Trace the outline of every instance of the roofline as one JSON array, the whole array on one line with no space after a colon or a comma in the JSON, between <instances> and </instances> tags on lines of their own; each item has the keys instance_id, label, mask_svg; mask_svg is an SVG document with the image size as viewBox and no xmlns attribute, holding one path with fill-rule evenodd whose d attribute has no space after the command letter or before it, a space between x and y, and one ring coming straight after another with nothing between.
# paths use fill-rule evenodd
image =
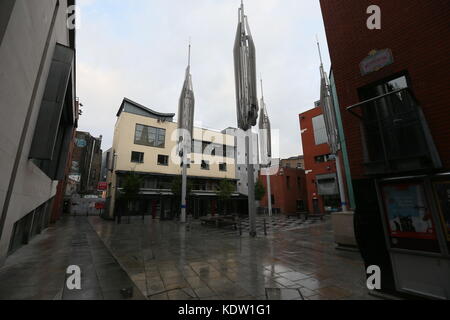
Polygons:
<instances>
[{"instance_id":1,"label":"roofline","mask_svg":"<svg viewBox=\"0 0 450 320\"><path fill-rule=\"evenodd\" d=\"M153 114L158 117L172 118L175 117L175 113L163 113L155 111L144 106L132 100L125 97L122 102L118 112L117 114L117 118L118 117L122 114L124 105L125 102L129 103L145 111Z\"/></svg>"}]
</instances>

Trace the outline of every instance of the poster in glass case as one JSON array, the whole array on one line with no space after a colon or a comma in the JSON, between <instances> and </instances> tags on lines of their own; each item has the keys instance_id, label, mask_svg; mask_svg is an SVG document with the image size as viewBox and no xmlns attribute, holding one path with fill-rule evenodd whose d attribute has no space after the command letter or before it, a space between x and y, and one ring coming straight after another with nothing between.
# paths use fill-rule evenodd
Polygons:
<instances>
[{"instance_id":1,"label":"poster in glass case","mask_svg":"<svg viewBox=\"0 0 450 320\"><path fill-rule=\"evenodd\" d=\"M437 198L442 221L448 241L450 241L450 180L445 182L437 182L435 185Z\"/></svg>"},{"instance_id":2,"label":"poster in glass case","mask_svg":"<svg viewBox=\"0 0 450 320\"><path fill-rule=\"evenodd\" d=\"M419 183L404 183L400 184L386 185L382 188L383 192L384 203L390 231L391 237L396 238L423 239L436 239L435 227L430 209L428 205L424 190L423 184Z\"/></svg>"}]
</instances>

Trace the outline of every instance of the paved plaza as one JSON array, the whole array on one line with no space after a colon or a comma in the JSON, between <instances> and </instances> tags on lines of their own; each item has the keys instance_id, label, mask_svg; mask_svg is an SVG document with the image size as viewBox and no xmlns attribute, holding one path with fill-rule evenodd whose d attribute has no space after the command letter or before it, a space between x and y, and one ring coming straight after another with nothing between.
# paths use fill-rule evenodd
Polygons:
<instances>
[{"instance_id":1,"label":"paved plaza","mask_svg":"<svg viewBox=\"0 0 450 320\"><path fill-rule=\"evenodd\" d=\"M137 218L125 219L121 225L95 217L65 217L8 258L5 265L0 270L0 299L67 300L122 300L131 298L123 294L123 289L134 290L131 299L144 300L184 300L189 299L216 300L297 300L350 299L373 299L365 287L364 266L358 253L335 250L330 221L305 221L296 218L276 217L266 219L267 236L264 235L264 217L257 218L259 235L255 239L248 236L248 221L243 220L238 229L203 226L196 220L184 226L176 222ZM81 266L82 274L82 290L69 291L66 287L66 268L71 265Z\"/></svg>"},{"instance_id":2,"label":"paved plaza","mask_svg":"<svg viewBox=\"0 0 450 320\"><path fill-rule=\"evenodd\" d=\"M255 239L248 237L248 232L243 226L242 237L238 230L205 226L196 221L183 225L170 221L134 218L119 225L92 216L89 220L95 230L117 260L145 296L152 300L204 299L209 300L279 300L375 299L368 294L365 284L364 265L358 252L336 251L329 217L322 221L304 221L296 218L276 217L267 219L268 235L264 236L263 217L258 218L259 236Z\"/></svg>"},{"instance_id":3,"label":"paved plaza","mask_svg":"<svg viewBox=\"0 0 450 320\"><path fill-rule=\"evenodd\" d=\"M66 217L35 238L28 244L9 256L5 264L0 270L0 300L124 300L129 298L123 295L121 289L133 289L133 295L131 299L142 300L146 299L113 257L89 224L86 217ZM78 265L81 269L81 284L82 290L68 290L66 286L67 275L65 270L72 265Z\"/></svg>"}]
</instances>

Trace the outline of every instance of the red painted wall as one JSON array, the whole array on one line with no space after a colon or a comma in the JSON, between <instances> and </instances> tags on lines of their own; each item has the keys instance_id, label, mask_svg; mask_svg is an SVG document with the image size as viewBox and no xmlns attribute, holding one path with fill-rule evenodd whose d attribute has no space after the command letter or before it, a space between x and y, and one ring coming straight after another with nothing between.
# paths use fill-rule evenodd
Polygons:
<instances>
[{"instance_id":1,"label":"red painted wall","mask_svg":"<svg viewBox=\"0 0 450 320\"><path fill-rule=\"evenodd\" d=\"M410 77L413 91L422 108L445 168L450 168L450 111L449 107L450 95L450 5L448 0L415 1L383 0L320 0L341 110L342 118L347 144L352 175L355 180L364 177L362 144L359 121L344 108L360 102L357 89L387 77L406 70ZM359 65L372 49L392 49L395 63L366 76L361 75ZM379 5L382 13L381 30L369 30L366 25L369 15L365 12L370 5Z\"/></svg>"},{"instance_id":2,"label":"red painted wall","mask_svg":"<svg viewBox=\"0 0 450 320\"><path fill-rule=\"evenodd\" d=\"M280 168L280 171L275 175L271 176L270 181L272 195L275 197L275 203L273 204L273 208L277 208L281 210L281 213L288 214L297 212L297 201L302 199L307 207L307 196L305 175L304 170L289 168ZM267 190L267 177L260 175L259 179L266 189L266 194L261 202L261 207L268 207ZM290 181L288 188L287 181L288 176Z\"/></svg>"},{"instance_id":3,"label":"red painted wall","mask_svg":"<svg viewBox=\"0 0 450 320\"><path fill-rule=\"evenodd\" d=\"M316 145L315 140L312 119L324 113L320 106L299 115L300 121L301 137L303 145L303 149L305 164L306 180L308 199L308 206L312 214L313 212L313 199L319 199L319 206L322 212L325 212L324 208L323 199L317 195L316 176L324 174L336 173L336 166L334 161L331 161L323 163L316 163L315 157L330 154L331 152L328 144Z\"/></svg>"}]
</instances>

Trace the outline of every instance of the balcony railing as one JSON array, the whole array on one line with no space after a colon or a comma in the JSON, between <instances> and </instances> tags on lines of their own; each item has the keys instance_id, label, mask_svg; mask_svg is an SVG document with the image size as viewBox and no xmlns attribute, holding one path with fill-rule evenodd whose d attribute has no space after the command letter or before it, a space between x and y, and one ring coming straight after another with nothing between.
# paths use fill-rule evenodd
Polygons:
<instances>
[{"instance_id":1,"label":"balcony railing","mask_svg":"<svg viewBox=\"0 0 450 320\"><path fill-rule=\"evenodd\" d=\"M405 88L359 103L346 109L361 120L366 173L370 175L379 174L396 173L440 168L442 165L421 108L409 88Z\"/></svg>"}]
</instances>

